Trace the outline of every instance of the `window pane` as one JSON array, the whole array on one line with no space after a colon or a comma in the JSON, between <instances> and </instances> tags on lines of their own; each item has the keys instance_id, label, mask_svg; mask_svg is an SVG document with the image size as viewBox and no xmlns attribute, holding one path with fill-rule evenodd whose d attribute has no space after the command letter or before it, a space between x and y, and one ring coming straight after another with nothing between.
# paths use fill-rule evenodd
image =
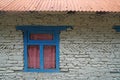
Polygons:
<instances>
[{"instance_id":1,"label":"window pane","mask_svg":"<svg viewBox=\"0 0 120 80\"><path fill-rule=\"evenodd\" d=\"M55 69L56 61L55 55L56 57L55 53L56 55L56 51L55 48L56 50L55 46L44 46L44 68L47 69Z\"/></svg>"},{"instance_id":2,"label":"window pane","mask_svg":"<svg viewBox=\"0 0 120 80\"><path fill-rule=\"evenodd\" d=\"M51 34L32 34L34 33L30 34L30 39L33 40L53 40L53 35Z\"/></svg>"},{"instance_id":3,"label":"window pane","mask_svg":"<svg viewBox=\"0 0 120 80\"><path fill-rule=\"evenodd\" d=\"M39 46L37 45L31 45L29 46L28 47L28 68L40 68L40 55L39 52L40 54Z\"/></svg>"}]
</instances>

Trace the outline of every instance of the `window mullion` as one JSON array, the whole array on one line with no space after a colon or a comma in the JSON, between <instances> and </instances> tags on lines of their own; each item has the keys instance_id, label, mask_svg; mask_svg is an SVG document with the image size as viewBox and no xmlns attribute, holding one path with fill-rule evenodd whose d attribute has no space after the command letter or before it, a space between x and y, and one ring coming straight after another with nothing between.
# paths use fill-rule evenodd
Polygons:
<instances>
[{"instance_id":1,"label":"window mullion","mask_svg":"<svg viewBox=\"0 0 120 80\"><path fill-rule=\"evenodd\" d=\"M42 71L44 68L44 61L43 50L43 46L44 45L40 44L40 67Z\"/></svg>"}]
</instances>

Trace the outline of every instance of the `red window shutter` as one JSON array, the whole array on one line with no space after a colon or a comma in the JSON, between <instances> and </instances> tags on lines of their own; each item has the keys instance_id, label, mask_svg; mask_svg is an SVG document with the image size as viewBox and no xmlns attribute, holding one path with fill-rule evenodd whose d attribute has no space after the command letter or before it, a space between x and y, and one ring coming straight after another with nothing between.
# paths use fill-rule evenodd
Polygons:
<instances>
[{"instance_id":1,"label":"red window shutter","mask_svg":"<svg viewBox=\"0 0 120 80\"><path fill-rule=\"evenodd\" d=\"M47 69L54 69L55 67L55 62L56 64L55 59L55 46L44 46L44 68Z\"/></svg>"},{"instance_id":2,"label":"red window shutter","mask_svg":"<svg viewBox=\"0 0 120 80\"><path fill-rule=\"evenodd\" d=\"M30 37L31 40L53 40L53 35L51 34L31 34Z\"/></svg>"},{"instance_id":3,"label":"red window shutter","mask_svg":"<svg viewBox=\"0 0 120 80\"><path fill-rule=\"evenodd\" d=\"M39 51L40 53L39 48L39 46L35 45L34 46L32 45L33 46L28 46L28 67L31 68L40 68L40 56Z\"/></svg>"}]
</instances>

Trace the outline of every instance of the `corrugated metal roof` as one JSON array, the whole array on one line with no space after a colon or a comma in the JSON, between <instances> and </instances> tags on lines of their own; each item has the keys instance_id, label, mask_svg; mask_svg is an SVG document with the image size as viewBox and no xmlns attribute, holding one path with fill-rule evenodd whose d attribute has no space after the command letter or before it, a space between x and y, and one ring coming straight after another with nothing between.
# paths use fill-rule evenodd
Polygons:
<instances>
[{"instance_id":1,"label":"corrugated metal roof","mask_svg":"<svg viewBox=\"0 0 120 80\"><path fill-rule=\"evenodd\" d=\"M94 11L94 12L98 11L113 12L120 12L120 0L0 0L0 11Z\"/></svg>"}]
</instances>

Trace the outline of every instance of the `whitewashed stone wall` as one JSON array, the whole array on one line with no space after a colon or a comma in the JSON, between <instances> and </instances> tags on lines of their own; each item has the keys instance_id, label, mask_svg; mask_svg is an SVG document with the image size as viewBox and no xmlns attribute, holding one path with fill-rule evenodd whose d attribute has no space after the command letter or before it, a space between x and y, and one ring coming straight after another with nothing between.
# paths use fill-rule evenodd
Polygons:
<instances>
[{"instance_id":1,"label":"whitewashed stone wall","mask_svg":"<svg viewBox=\"0 0 120 80\"><path fill-rule=\"evenodd\" d=\"M55 14L49 13L44 14L46 13L28 12L24 13L10 12L6 13L1 11L0 16L0 80L120 80L120 33L116 32L111 28L115 25L120 25L120 14L116 13L111 13L99 15L94 13L78 13L72 14L60 13L62 14L54 13ZM16 26L19 25L67 25L71 25L73 26L73 30L62 31L60 37L61 37L60 44L60 72L58 73L39 73L23 72L24 65L23 56L23 36L21 31L16 31Z\"/></svg>"}]
</instances>

